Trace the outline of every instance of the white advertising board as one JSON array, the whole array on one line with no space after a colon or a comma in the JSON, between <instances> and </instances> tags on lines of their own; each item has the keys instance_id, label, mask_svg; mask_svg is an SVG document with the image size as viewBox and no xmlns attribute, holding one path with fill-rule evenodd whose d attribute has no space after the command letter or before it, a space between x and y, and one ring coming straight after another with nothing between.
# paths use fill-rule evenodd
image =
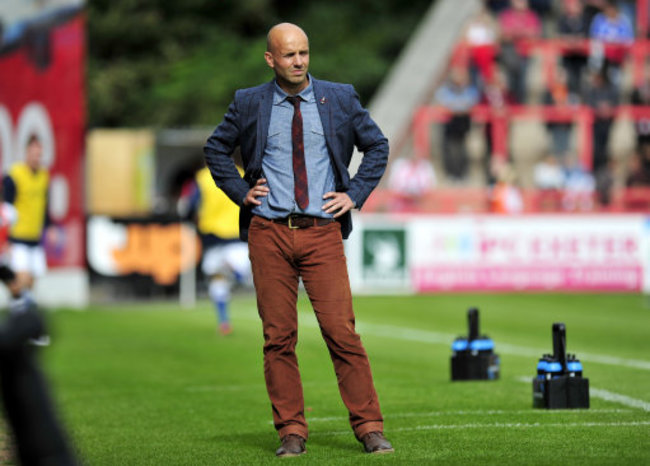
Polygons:
<instances>
[{"instance_id":1,"label":"white advertising board","mask_svg":"<svg viewBox=\"0 0 650 466\"><path fill-rule=\"evenodd\" d=\"M347 246L351 281L355 291L408 291L412 292L542 290L571 291L614 291L627 292L650 291L650 217L643 215L533 215L511 216L484 215L472 216L414 216L356 215L355 228Z\"/></svg>"}]
</instances>

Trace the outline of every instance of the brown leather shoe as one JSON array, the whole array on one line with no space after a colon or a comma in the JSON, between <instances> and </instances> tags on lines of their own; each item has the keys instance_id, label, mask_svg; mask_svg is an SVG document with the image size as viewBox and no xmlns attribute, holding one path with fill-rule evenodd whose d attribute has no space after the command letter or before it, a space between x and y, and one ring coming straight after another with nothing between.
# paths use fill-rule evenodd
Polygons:
<instances>
[{"instance_id":1,"label":"brown leather shoe","mask_svg":"<svg viewBox=\"0 0 650 466\"><path fill-rule=\"evenodd\" d=\"M385 438L381 432L370 432L362 437L361 440L367 453L379 454L388 453L393 453L394 450L390 442Z\"/></svg>"},{"instance_id":2,"label":"brown leather shoe","mask_svg":"<svg viewBox=\"0 0 650 466\"><path fill-rule=\"evenodd\" d=\"M289 457L298 456L306 453L305 442L303 438L298 435L294 434L290 434L282 438L282 443L280 447L276 450L276 456L281 457Z\"/></svg>"}]
</instances>

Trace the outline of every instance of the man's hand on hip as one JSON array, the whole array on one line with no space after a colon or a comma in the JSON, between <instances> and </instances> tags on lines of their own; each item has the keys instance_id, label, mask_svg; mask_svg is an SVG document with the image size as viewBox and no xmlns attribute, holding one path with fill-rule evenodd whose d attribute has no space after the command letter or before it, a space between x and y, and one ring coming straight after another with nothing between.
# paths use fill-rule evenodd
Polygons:
<instances>
[{"instance_id":1,"label":"man's hand on hip","mask_svg":"<svg viewBox=\"0 0 650 466\"><path fill-rule=\"evenodd\" d=\"M345 192L329 192L323 195L323 199L331 199L323 205L322 209L329 214L333 214L334 219L335 218L339 217L356 206L354 202Z\"/></svg>"},{"instance_id":2,"label":"man's hand on hip","mask_svg":"<svg viewBox=\"0 0 650 466\"><path fill-rule=\"evenodd\" d=\"M269 188L265 185L267 181L264 177L256 181L256 183L254 187L249 190L244 199L243 203L247 206L253 205L257 206L261 205L261 201L256 198L263 197L267 196L269 192Z\"/></svg>"}]
</instances>

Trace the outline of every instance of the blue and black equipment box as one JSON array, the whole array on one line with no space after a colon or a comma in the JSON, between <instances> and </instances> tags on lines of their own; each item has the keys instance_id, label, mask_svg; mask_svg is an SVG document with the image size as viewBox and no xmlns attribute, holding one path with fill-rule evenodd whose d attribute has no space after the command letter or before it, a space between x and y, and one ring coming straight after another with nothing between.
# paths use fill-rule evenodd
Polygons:
<instances>
[{"instance_id":1,"label":"blue and black equipment box","mask_svg":"<svg viewBox=\"0 0 650 466\"><path fill-rule=\"evenodd\" d=\"M468 311L468 321L469 333L468 337L459 337L452 344L451 371L451 377L452 381L463 380L495 380L499 378L500 366L499 356L494 353L494 341L485 335L479 336L479 324L478 309L471 307Z\"/></svg>"},{"instance_id":2,"label":"blue and black equipment box","mask_svg":"<svg viewBox=\"0 0 650 466\"><path fill-rule=\"evenodd\" d=\"M554 323L552 327L553 337L553 355L545 354L539 359L537 367L537 375L533 380L533 407L537 408L558 409L589 408L589 380L582 376L583 368L581 363L574 354L566 354L566 331L563 323Z\"/></svg>"}]
</instances>

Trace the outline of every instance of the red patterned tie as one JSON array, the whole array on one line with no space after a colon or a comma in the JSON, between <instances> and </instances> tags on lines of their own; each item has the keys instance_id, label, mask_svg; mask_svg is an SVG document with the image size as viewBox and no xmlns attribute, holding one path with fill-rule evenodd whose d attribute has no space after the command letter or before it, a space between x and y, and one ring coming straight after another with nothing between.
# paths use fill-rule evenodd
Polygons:
<instances>
[{"instance_id":1,"label":"red patterned tie","mask_svg":"<svg viewBox=\"0 0 650 466\"><path fill-rule=\"evenodd\" d=\"M303 122L300 107L300 97L294 96L286 98L294 107L294 113L292 123L292 145L294 181L294 194L296 202L301 209L306 209L309 203L308 183L307 176L304 153L303 128Z\"/></svg>"}]
</instances>

